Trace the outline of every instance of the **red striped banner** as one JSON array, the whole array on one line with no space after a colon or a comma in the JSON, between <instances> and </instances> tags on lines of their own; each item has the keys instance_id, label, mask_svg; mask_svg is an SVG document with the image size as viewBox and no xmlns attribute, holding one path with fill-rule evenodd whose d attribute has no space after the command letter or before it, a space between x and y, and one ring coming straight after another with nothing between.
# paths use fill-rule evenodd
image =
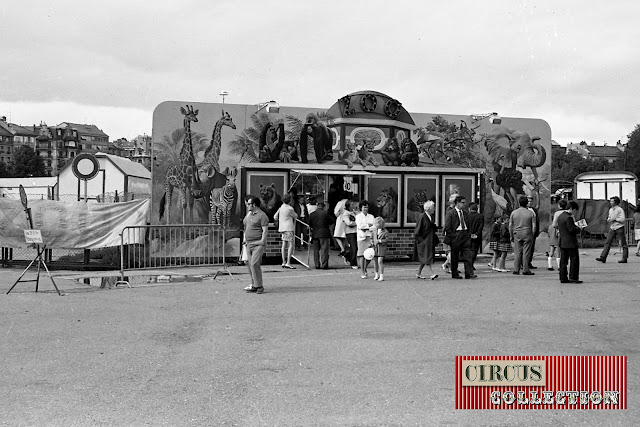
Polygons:
<instances>
[{"instance_id":1,"label":"red striped banner","mask_svg":"<svg viewBox=\"0 0 640 427\"><path fill-rule=\"evenodd\" d=\"M455 356L456 366L455 409L627 409L627 356ZM538 385L515 385L511 383L522 383Z\"/></svg>"}]
</instances>

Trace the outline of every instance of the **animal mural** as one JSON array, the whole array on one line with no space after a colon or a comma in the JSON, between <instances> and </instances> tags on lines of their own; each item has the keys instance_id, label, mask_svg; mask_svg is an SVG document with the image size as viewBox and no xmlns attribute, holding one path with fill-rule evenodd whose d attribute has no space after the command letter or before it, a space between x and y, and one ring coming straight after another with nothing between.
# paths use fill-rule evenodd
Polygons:
<instances>
[{"instance_id":1,"label":"animal mural","mask_svg":"<svg viewBox=\"0 0 640 427\"><path fill-rule=\"evenodd\" d=\"M405 138L402 143L401 152L400 157L401 165L412 166L418 166L419 162L419 157L418 148L410 138Z\"/></svg>"},{"instance_id":2,"label":"animal mural","mask_svg":"<svg viewBox=\"0 0 640 427\"><path fill-rule=\"evenodd\" d=\"M189 222L193 223L193 213L194 199L202 197L202 186L197 171L192 145L191 122L198 122L197 115L199 110L193 110L193 106L186 105L186 108L182 107L179 109L184 116L183 124L185 131L184 139L179 157L179 163L169 167L165 175L164 184L164 194L160 202L159 213L159 218L162 219L166 212L166 220L168 225L170 221L169 215L174 187L178 189L181 195L182 213L182 223L186 224L186 216L187 207L189 210Z\"/></svg>"},{"instance_id":3,"label":"animal mural","mask_svg":"<svg viewBox=\"0 0 640 427\"><path fill-rule=\"evenodd\" d=\"M285 136L284 123L279 123L277 127L269 122L263 128L260 135L259 144L259 161L263 163L272 162L279 160L284 163L294 160L298 160L297 151L295 144L287 143L285 141Z\"/></svg>"},{"instance_id":4,"label":"animal mural","mask_svg":"<svg viewBox=\"0 0 640 427\"><path fill-rule=\"evenodd\" d=\"M397 211L398 199L398 195L396 191L391 187L390 187L383 190L377 198L376 203L378 210L378 215L380 216L387 222L393 223L398 221Z\"/></svg>"},{"instance_id":5,"label":"animal mural","mask_svg":"<svg viewBox=\"0 0 640 427\"><path fill-rule=\"evenodd\" d=\"M315 113L309 113L302 128L299 141L300 147L300 154L302 163L308 163L307 153L309 136L313 139L313 144L315 156L318 163L333 160L332 145L333 147L333 134Z\"/></svg>"},{"instance_id":6,"label":"animal mural","mask_svg":"<svg viewBox=\"0 0 640 427\"><path fill-rule=\"evenodd\" d=\"M261 208L265 213L269 219L270 222L273 222L275 213L280 207L283 203L281 197L277 192L274 183L267 185L260 184L259 197L261 201Z\"/></svg>"},{"instance_id":7,"label":"animal mural","mask_svg":"<svg viewBox=\"0 0 640 427\"><path fill-rule=\"evenodd\" d=\"M236 184L237 168L226 168L224 174L226 177L226 182L225 186L211 190L210 199L211 224L216 225L221 225L228 228L230 225L230 221L237 197Z\"/></svg>"},{"instance_id":8,"label":"animal mural","mask_svg":"<svg viewBox=\"0 0 640 427\"><path fill-rule=\"evenodd\" d=\"M204 154L204 159L198 166L198 176L200 177L203 196L201 201L205 210L209 213L209 218L213 213L211 209L212 204L211 195L214 189L225 187L228 182L228 176L220 171L219 163L221 148L221 141L222 129L226 126L235 130L236 126L233 122L231 115L223 110L220 117L215 123L210 143ZM238 196L236 187L233 187L234 195L231 210L235 211Z\"/></svg>"},{"instance_id":9,"label":"animal mural","mask_svg":"<svg viewBox=\"0 0 640 427\"><path fill-rule=\"evenodd\" d=\"M402 162L400 156L401 155L400 148L398 141L396 137L391 137L393 138L388 139L385 145L381 150L381 156L384 164L388 166L400 166Z\"/></svg>"},{"instance_id":10,"label":"animal mural","mask_svg":"<svg viewBox=\"0 0 640 427\"><path fill-rule=\"evenodd\" d=\"M542 166L546 161L546 151L542 145L538 143L539 137L532 137L526 132L514 131L503 126L498 126L485 138L485 145L490 158L492 167L490 171L491 195L495 203L504 211L509 212L517 207L518 195L526 194L533 195L538 204L539 198L539 183L537 168ZM532 181L523 180L523 172L529 167L533 177ZM528 186L525 192L524 185Z\"/></svg>"},{"instance_id":11,"label":"animal mural","mask_svg":"<svg viewBox=\"0 0 640 427\"><path fill-rule=\"evenodd\" d=\"M430 199L435 201L435 197L430 197L426 190L414 189L414 194L407 204L407 222L417 222L420 216L424 211L423 207L425 202Z\"/></svg>"}]
</instances>

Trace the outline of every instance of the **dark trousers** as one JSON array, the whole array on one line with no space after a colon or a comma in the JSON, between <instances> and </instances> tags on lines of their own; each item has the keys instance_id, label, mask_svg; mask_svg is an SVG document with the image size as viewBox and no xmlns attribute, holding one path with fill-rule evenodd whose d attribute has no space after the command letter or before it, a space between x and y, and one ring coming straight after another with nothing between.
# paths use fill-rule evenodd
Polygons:
<instances>
[{"instance_id":1,"label":"dark trousers","mask_svg":"<svg viewBox=\"0 0 640 427\"><path fill-rule=\"evenodd\" d=\"M615 230L609 230L604 248L601 254L600 258L606 260L613 240L617 237L618 240L623 249L622 259L625 260L628 258L628 246L626 241L626 237L624 231L624 226Z\"/></svg>"},{"instance_id":2,"label":"dark trousers","mask_svg":"<svg viewBox=\"0 0 640 427\"><path fill-rule=\"evenodd\" d=\"M560 281L565 282L568 280L579 280L579 248L560 248L560 262L559 267ZM570 266L569 273L567 276L567 267L570 260Z\"/></svg>"},{"instance_id":3,"label":"dark trousers","mask_svg":"<svg viewBox=\"0 0 640 427\"><path fill-rule=\"evenodd\" d=\"M330 238L313 238L313 248L315 268L318 269L328 269Z\"/></svg>"},{"instance_id":4,"label":"dark trousers","mask_svg":"<svg viewBox=\"0 0 640 427\"><path fill-rule=\"evenodd\" d=\"M472 263L471 262L472 258L471 241L468 231L456 231L452 237L451 248L451 266L452 278L459 275L458 267L459 261L463 261L465 272L465 278L473 275Z\"/></svg>"},{"instance_id":5,"label":"dark trousers","mask_svg":"<svg viewBox=\"0 0 640 427\"><path fill-rule=\"evenodd\" d=\"M533 247L533 242L534 238L532 232L522 231L516 231L514 234L514 245L515 261L514 270L519 273L521 269L526 273L530 272L529 261L532 257Z\"/></svg>"},{"instance_id":6,"label":"dark trousers","mask_svg":"<svg viewBox=\"0 0 640 427\"><path fill-rule=\"evenodd\" d=\"M348 244L349 250L349 260L351 266L358 266L357 259L357 233L346 233L346 239Z\"/></svg>"},{"instance_id":7,"label":"dark trousers","mask_svg":"<svg viewBox=\"0 0 640 427\"><path fill-rule=\"evenodd\" d=\"M474 266L476 259L482 243L482 238L477 238L479 239L471 239L471 255L472 257L471 262L472 266Z\"/></svg>"}]
</instances>

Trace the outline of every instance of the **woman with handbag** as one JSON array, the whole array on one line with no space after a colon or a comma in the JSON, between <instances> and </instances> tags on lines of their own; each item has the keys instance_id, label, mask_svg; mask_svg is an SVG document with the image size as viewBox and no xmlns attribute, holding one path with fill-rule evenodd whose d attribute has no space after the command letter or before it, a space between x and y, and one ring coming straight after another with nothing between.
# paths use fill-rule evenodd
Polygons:
<instances>
[{"instance_id":1,"label":"woman with handbag","mask_svg":"<svg viewBox=\"0 0 640 427\"><path fill-rule=\"evenodd\" d=\"M420 217L416 225L414 236L415 241L414 252L415 257L419 262L419 266L416 275L416 279L426 279L427 277L422 276L422 270L426 265L430 273L430 279L435 280L439 275L434 273L432 267L434 260L435 249L439 242L439 239L435 232L442 227L435 225L435 203L429 199L424 205L424 212Z\"/></svg>"}]
</instances>

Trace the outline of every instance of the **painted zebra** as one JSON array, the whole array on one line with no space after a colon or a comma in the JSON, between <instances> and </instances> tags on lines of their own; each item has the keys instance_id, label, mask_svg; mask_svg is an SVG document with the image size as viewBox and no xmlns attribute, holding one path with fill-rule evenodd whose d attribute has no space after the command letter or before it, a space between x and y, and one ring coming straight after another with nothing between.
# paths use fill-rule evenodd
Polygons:
<instances>
[{"instance_id":1,"label":"painted zebra","mask_svg":"<svg viewBox=\"0 0 640 427\"><path fill-rule=\"evenodd\" d=\"M225 227L229 227L232 212L231 211L235 201L236 193L236 185L235 181L237 173L237 168L230 169L226 168L224 172L226 179L226 183L223 187L211 189L210 205L211 221L212 225L221 225Z\"/></svg>"}]
</instances>

